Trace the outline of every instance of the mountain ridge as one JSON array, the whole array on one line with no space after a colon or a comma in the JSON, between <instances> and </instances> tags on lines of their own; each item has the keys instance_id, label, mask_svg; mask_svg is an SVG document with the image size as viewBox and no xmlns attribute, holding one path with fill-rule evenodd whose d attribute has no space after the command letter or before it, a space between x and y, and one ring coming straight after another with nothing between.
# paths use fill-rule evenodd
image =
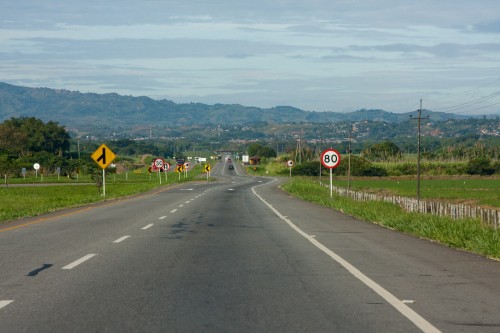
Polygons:
<instances>
[{"instance_id":1,"label":"mountain ridge","mask_svg":"<svg viewBox=\"0 0 500 333\"><path fill-rule=\"evenodd\" d=\"M92 125L113 128L129 128L133 126L154 124L158 126L169 126L218 125L238 125L260 123L278 124L307 122L322 123L346 121L379 121L391 123L397 123L406 121L418 115L418 111L399 113L388 112L380 109L362 109L347 113L331 112L306 111L290 106L277 106L270 108L262 108L237 104L230 104L176 103L168 99L156 100L146 96L127 96L114 93L99 94L95 93L84 93L62 89L24 87L0 82L0 122L13 117L35 117L45 121L55 121L67 127L79 127ZM462 119L483 117L485 116L456 115L456 114L423 110L422 115L429 115L433 121L438 121L450 119Z\"/></svg>"}]
</instances>

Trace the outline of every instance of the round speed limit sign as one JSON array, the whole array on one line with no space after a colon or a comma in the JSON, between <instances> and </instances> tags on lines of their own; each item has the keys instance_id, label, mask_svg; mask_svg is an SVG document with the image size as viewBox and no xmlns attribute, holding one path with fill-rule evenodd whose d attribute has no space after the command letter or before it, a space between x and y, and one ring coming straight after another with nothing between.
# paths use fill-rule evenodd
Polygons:
<instances>
[{"instance_id":1,"label":"round speed limit sign","mask_svg":"<svg viewBox=\"0 0 500 333\"><path fill-rule=\"evenodd\" d=\"M159 158L158 158L154 160L154 165L156 168L157 169L161 169L163 167L164 163L163 159Z\"/></svg>"},{"instance_id":2,"label":"round speed limit sign","mask_svg":"<svg viewBox=\"0 0 500 333\"><path fill-rule=\"evenodd\" d=\"M321 162L325 168L333 169L336 168L340 163L341 158L340 154L337 150L333 149L327 149L321 153Z\"/></svg>"}]
</instances>

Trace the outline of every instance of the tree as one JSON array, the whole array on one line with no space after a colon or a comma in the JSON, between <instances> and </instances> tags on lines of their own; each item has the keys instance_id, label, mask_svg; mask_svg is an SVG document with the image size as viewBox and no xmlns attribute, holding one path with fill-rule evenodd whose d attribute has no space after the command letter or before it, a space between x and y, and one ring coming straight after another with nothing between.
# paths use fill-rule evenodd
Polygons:
<instances>
[{"instance_id":1,"label":"tree","mask_svg":"<svg viewBox=\"0 0 500 333\"><path fill-rule=\"evenodd\" d=\"M393 157L401 157L401 151L399 147L394 143L390 141L384 141L384 142L376 144L368 148L363 151L363 155L369 158L374 159L379 159L386 160Z\"/></svg>"},{"instance_id":2,"label":"tree","mask_svg":"<svg viewBox=\"0 0 500 333\"><path fill-rule=\"evenodd\" d=\"M251 144L250 144L247 150L248 154L251 156L256 156L268 158L277 156L276 151L272 148L267 146L263 146L259 143L253 143Z\"/></svg>"},{"instance_id":3,"label":"tree","mask_svg":"<svg viewBox=\"0 0 500 333\"><path fill-rule=\"evenodd\" d=\"M63 152L70 150L70 137L66 130L55 122L50 121L46 124L40 120L33 117L29 118L22 118L11 118L0 125L0 149L6 150L19 156L28 156L38 152L46 152L62 156Z\"/></svg>"}]
</instances>

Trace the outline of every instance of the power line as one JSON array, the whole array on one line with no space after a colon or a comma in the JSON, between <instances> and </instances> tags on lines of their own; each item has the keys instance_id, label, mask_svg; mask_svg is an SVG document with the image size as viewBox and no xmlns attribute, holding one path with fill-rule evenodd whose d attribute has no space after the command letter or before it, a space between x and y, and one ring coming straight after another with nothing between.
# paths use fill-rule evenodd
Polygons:
<instances>
[{"instance_id":1,"label":"power line","mask_svg":"<svg viewBox=\"0 0 500 333\"><path fill-rule=\"evenodd\" d=\"M469 108L481 103L500 96L500 91L496 91L488 95L466 102L458 104L440 108L432 109L433 111L452 112L460 114L463 113L471 112L487 108L493 106L497 105L500 103L495 103L484 106L476 107L470 110ZM483 84L471 89L454 94L448 96L464 96L469 93L493 84L496 82L500 81L500 78L496 78ZM459 112L454 112L458 110L464 110Z\"/></svg>"},{"instance_id":2,"label":"power line","mask_svg":"<svg viewBox=\"0 0 500 333\"><path fill-rule=\"evenodd\" d=\"M486 96L484 96L478 99L451 106L435 109L433 110L436 111L442 111L447 110L448 112L463 109L488 100L494 98L498 96L500 96L500 91L496 92ZM491 104L494 105L496 104Z\"/></svg>"}]
</instances>

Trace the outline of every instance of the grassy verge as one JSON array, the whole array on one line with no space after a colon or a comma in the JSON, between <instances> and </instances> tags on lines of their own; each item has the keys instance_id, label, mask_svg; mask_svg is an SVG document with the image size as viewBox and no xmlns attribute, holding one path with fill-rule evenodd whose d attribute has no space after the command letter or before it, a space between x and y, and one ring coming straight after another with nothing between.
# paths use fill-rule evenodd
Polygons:
<instances>
[{"instance_id":1,"label":"grassy verge","mask_svg":"<svg viewBox=\"0 0 500 333\"><path fill-rule=\"evenodd\" d=\"M84 180L91 184L82 184L83 180L81 178L79 183L67 184L59 184L59 186L42 186L48 184L31 183L24 186L12 186L0 188L0 222L35 216L65 208L81 206L87 204L126 196L146 192L158 188L182 182L190 181L199 179L201 168L198 167L194 170L189 171L186 179L182 174L180 182L177 174L173 172L168 174L168 181L162 173L162 183L161 185L157 174L130 174L126 177L124 174L116 175L109 175L106 179L106 197L103 197L94 184L92 184L90 178Z\"/></svg>"},{"instance_id":2,"label":"grassy verge","mask_svg":"<svg viewBox=\"0 0 500 333\"><path fill-rule=\"evenodd\" d=\"M302 199L330 207L363 220L368 221L416 236L436 241L442 244L493 258L500 259L500 231L483 225L477 220L472 219L458 220L426 214L408 213L396 205L388 203L375 201L369 202L357 202L347 198L334 195L334 198L330 198L330 192L316 182L311 180L295 177L282 186L287 192Z\"/></svg>"},{"instance_id":3,"label":"grassy verge","mask_svg":"<svg viewBox=\"0 0 500 333\"><path fill-rule=\"evenodd\" d=\"M500 178L496 177L460 177L458 178L423 178L421 181L421 198L426 199L438 199L476 205L495 207L500 207ZM394 178L389 177L377 179L371 179L357 177L351 180L351 188L362 191L375 193L388 192L392 194L410 197L416 197L416 183L415 179ZM344 177L334 181L334 185L338 186L347 187L347 181Z\"/></svg>"}]
</instances>

